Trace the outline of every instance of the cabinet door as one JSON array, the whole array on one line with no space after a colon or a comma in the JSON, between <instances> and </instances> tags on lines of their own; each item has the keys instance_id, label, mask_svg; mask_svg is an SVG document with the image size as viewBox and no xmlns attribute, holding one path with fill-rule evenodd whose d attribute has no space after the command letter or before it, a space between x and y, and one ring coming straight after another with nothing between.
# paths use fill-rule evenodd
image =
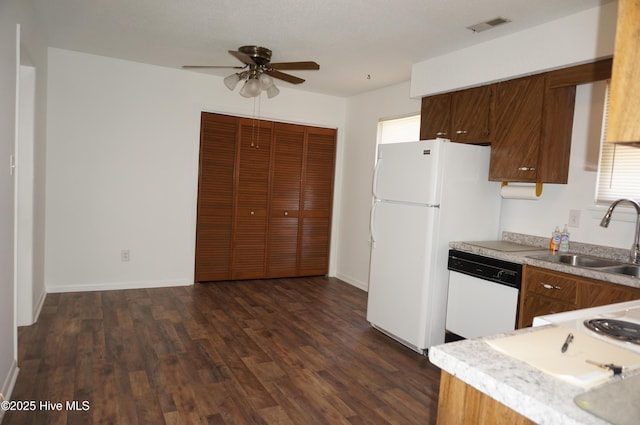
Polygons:
<instances>
[{"instance_id":1,"label":"cabinet door","mask_svg":"<svg viewBox=\"0 0 640 425\"><path fill-rule=\"evenodd\" d=\"M570 155L576 89L575 85L566 87L552 88L545 89L543 112L543 127L538 162L537 181L547 183L567 184L568 179Z\"/></svg>"},{"instance_id":2,"label":"cabinet door","mask_svg":"<svg viewBox=\"0 0 640 425\"><path fill-rule=\"evenodd\" d=\"M487 85L479 87L455 92L451 95L451 135L450 139L456 142L486 144L490 142L491 116L493 85Z\"/></svg>"},{"instance_id":3,"label":"cabinet door","mask_svg":"<svg viewBox=\"0 0 640 425\"><path fill-rule=\"evenodd\" d=\"M578 308L575 304L555 300L528 294L523 299L523 307L519 313L518 328L531 327L534 317L574 310Z\"/></svg>"},{"instance_id":4,"label":"cabinet door","mask_svg":"<svg viewBox=\"0 0 640 425\"><path fill-rule=\"evenodd\" d=\"M236 152L237 118L203 113L201 121L201 131L198 197L196 238L195 281L199 282L230 279L231 275L230 267L231 259L234 180L234 171Z\"/></svg>"},{"instance_id":5,"label":"cabinet door","mask_svg":"<svg viewBox=\"0 0 640 425\"><path fill-rule=\"evenodd\" d=\"M299 269L299 275L320 275L328 273L332 208L335 154L336 142L336 129L308 128L304 164L302 194L302 203L303 207L300 218Z\"/></svg>"},{"instance_id":6,"label":"cabinet door","mask_svg":"<svg viewBox=\"0 0 640 425\"><path fill-rule=\"evenodd\" d=\"M613 68L612 73L610 99L606 137L608 142L618 142L631 143L637 146L640 142L640 87L640 1L619 1Z\"/></svg>"},{"instance_id":7,"label":"cabinet door","mask_svg":"<svg viewBox=\"0 0 640 425\"><path fill-rule=\"evenodd\" d=\"M268 122L246 119L240 119L236 181L232 260L232 279L264 278L265 274L267 223L270 153L272 133L272 123Z\"/></svg>"},{"instance_id":8,"label":"cabinet door","mask_svg":"<svg viewBox=\"0 0 640 425\"><path fill-rule=\"evenodd\" d=\"M429 140L437 138L450 138L450 119L451 97L450 93L439 95L430 96L422 98L421 112L420 140Z\"/></svg>"},{"instance_id":9,"label":"cabinet door","mask_svg":"<svg viewBox=\"0 0 640 425\"><path fill-rule=\"evenodd\" d=\"M495 181L507 181L536 182L540 141L541 139L544 95L545 82L543 74L534 76L516 79L497 84L496 89L495 112L495 129L492 142L489 179Z\"/></svg>"},{"instance_id":10,"label":"cabinet door","mask_svg":"<svg viewBox=\"0 0 640 425\"><path fill-rule=\"evenodd\" d=\"M271 192L267 268L267 277L275 277L296 276L297 270L299 213L300 207L304 145L305 141L305 127L297 125L276 123L274 129L273 160L271 170Z\"/></svg>"},{"instance_id":11,"label":"cabinet door","mask_svg":"<svg viewBox=\"0 0 640 425\"><path fill-rule=\"evenodd\" d=\"M580 308L584 308L600 306L621 302L640 299L640 289L606 282L592 282L583 290L580 304Z\"/></svg>"}]
</instances>

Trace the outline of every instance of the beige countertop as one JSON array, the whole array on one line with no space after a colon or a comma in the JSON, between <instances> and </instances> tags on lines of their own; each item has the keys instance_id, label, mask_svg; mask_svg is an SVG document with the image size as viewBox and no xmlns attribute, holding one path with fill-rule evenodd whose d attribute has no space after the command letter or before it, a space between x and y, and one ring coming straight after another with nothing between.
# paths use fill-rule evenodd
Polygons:
<instances>
[{"instance_id":1,"label":"beige countertop","mask_svg":"<svg viewBox=\"0 0 640 425\"><path fill-rule=\"evenodd\" d=\"M574 402L574 398L589 393L586 389L568 383L538 369L514 357L495 350L489 343L493 339L500 338L511 335L521 335L541 330L554 328L555 324L540 328L525 328L511 333L476 339L459 341L431 347L428 354L431 362L452 375L527 418L538 424L547 425L605 425L607 422L581 408ZM607 388L620 382L615 377L595 388Z\"/></svg>"},{"instance_id":2,"label":"beige countertop","mask_svg":"<svg viewBox=\"0 0 640 425\"><path fill-rule=\"evenodd\" d=\"M539 267L584 277L632 287L640 288L640 279L624 275L604 272L592 269L560 263L555 263L530 257L548 254L548 239L535 236L504 232L502 240L530 246L531 250L504 251L477 245L472 241L449 242L450 248L511 262ZM575 242L571 242L569 252L626 262L629 250Z\"/></svg>"}]
</instances>

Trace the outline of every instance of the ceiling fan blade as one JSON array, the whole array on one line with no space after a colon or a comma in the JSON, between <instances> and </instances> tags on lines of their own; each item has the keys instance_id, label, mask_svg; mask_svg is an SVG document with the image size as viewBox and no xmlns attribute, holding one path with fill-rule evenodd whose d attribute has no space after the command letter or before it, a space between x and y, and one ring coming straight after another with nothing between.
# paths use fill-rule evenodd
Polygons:
<instances>
[{"instance_id":1,"label":"ceiling fan blade","mask_svg":"<svg viewBox=\"0 0 640 425\"><path fill-rule=\"evenodd\" d=\"M218 66L198 65L185 65L181 67L184 69L205 69L209 68L213 69L218 68L223 69L221 68L232 69L242 69L246 67L240 66Z\"/></svg>"},{"instance_id":2,"label":"ceiling fan blade","mask_svg":"<svg viewBox=\"0 0 640 425\"><path fill-rule=\"evenodd\" d=\"M242 52L229 50L228 53L235 57L242 62L248 65L257 65L255 61L252 58L252 57Z\"/></svg>"},{"instance_id":3,"label":"ceiling fan blade","mask_svg":"<svg viewBox=\"0 0 640 425\"><path fill-rule=\"evenodd\" d=\"M275 70L269 70L271 71L266 71L266 74L270 75L271 77L279 79L294 84L299 84L304 82L305 80L301 78L288 74Z\"/></svg>"},{"instance_id":4,"label":"ceiling fan blade","mask_svg":"<svg viewBox=\"0 0 640 425\"><path fill-rule=\"evenodd\" d=\"M288 62L270 63L269 66L274 69L281 70L320 70L320 65L313 61L301 61L299 62Z\"/></svg>"}]
</instances>

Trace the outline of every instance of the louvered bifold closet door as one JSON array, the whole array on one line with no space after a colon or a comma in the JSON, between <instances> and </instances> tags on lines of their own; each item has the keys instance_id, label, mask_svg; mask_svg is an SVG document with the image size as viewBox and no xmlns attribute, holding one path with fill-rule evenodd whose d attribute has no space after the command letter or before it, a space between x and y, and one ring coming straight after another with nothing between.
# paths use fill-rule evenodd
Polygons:
<instances>
[{"instance_id":1,"label":"louvered bifold closet door","mask_svg":"<svg viewBox=\"0 0 640 425\"><path fill-rule=\"evenodd\" d=\"M299 275L321 275L328 273L330 242L333 190L336 142L336 129L308 127L305 154L302 193L302 203L299 251Z\"/></svg>"},{"instance_id":2,"label":"louvered bifold closet door","mask_svg":"<svg viewBox=\"0 0 640 425\"><path fill-rule=\"evenodd\" d=\"M269 122L250 119L239 119L240 123L238 142L238 154L236 174L236 191L232 252L232 279L241 279L264 278L266 273L266 251L268 214L269 173L273 123Z\"/></svg>"},{"instance_id":3,"label":"louvered bifold closet door","mask_svg":"<svg viewBox=\"0 0 640 425\"><path fill-rule=\"evenodd\" d=\"M276 123L274 129L273 160L271 170L271 177L269 234L267 268L267 277L278 277L297 276L297 266L300 204L301 200L301 186L305 133L305 127L300 125Z\"/></svg>"},{"instance_id":4,"label":"louvered bifold closet door","mask_svg":"<svg viewBox=\"0 0 640 425\"><path fill-rule=\"evenodd\" d=\"M202 281L225 280L231 278L231 255L234 183L234 173L236 150L237 119L233 117L203 113L201 121L201 129L196 243L195 272L195 281Z\"/></svg>"}]
</instances>

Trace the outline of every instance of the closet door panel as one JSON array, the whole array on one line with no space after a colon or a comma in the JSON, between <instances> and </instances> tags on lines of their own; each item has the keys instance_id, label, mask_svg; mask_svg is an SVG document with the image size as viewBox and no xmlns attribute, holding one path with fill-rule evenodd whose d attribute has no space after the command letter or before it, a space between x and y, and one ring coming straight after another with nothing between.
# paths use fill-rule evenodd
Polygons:
<instances>
[{"instance_id":1,"label":"closet door panel","mask_svg":"<svg viewBox=\"0 0 640 425\"><path fill-rule=\"evenodd\" d=\"M301 186L304 146L304 126L276 123L274 131L273 160L271 170L271 193L267 271L267 277L275 277L296 276L297 270L299 212L301 196Z\"/></svg>"},{"instance_id":2,"label":"closet door panel","mask_svg":"<svg viewBox=\"0 0 640 425\"><path fill-rule=\"evenodd\" d=\"M195 281L203 281L222 280L230 278L234 182L234 168L236 149L236 140L237 126L235 118L202 113L200 153L200 167L198 193L195 270Z\"/></svg>"},{"instance_id":3,"label":"closet door panel","mask_svg":"<svg viewBox=\"0 0 640 425\"><path fill-rule=\"evenodd\" d=\"M201 131L200 174L199 178L196 239L195 281L212 281L326 274L328 270L336 135L336 130L264 121L207 113L203 113Z\"/></svg>"},{"instance_id":4,"label":"closet door panel","mask_svg":"<svg viewBox=\"0 0 640 425\"><path fill-rule=\"evenodd\" d=\"M236 181L232 260L232 279L240 279L261 278L265 277L265 267L269 178L270 152L272 134L271 129L271 123L245 119L240 119L240 125L238 143L238 154L235 181Z\"/></svg>"},{"instance_id":5,"label":"closet door panel","mask_svg":"<svg viewBox=\"0 0 640 425\"><path fill-rule=\"evenodd\" d=\"M330 241L333 187L336 131L332 129L310 128L308 129L302 192L303 200L303 209L301 215L301 230L299 250L299 275L313 275L324 274L328 273Z\"/></svg>"}]
</instances>

